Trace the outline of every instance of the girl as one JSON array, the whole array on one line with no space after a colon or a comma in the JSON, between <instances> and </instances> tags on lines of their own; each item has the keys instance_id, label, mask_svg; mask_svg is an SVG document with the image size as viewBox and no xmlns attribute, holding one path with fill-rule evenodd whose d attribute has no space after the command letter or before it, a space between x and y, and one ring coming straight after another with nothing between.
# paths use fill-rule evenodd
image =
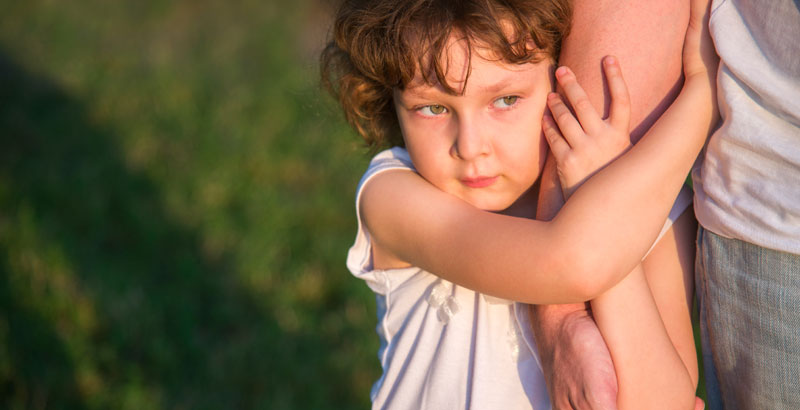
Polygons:
<instances>
[{"instance_id":1,"label":"girl","mask_svg":"<svg viewBox=\"0 0 800 410\"><path fill-rule=\"evenodd\" d=\"M684 63L686 81L681 95L641 142L608 166L602 167L629 147L627 93L617 64L610 58L603 62L613 100L609 121L601 120L567 68L556 69L556 78L576 111L579 124L559 98L550 94L552 68L561 38L568 31L570 7L568 1L440 2L410 1L350 2L341 8L335 24L335 37L323 55L323 74L339 97L348 119L372 146L396 145L376 156L360 183L356 200L360 230L348 256L348 268L377 293L382 374L371 394L375 408L548 408L546 388L525 326L517 326L512 300L534 303L562 303L591 300L618 283L637 265L654 240L712 123L713 95L708 73L711 57L701 53L699 32L688 31ZM536 182L544 162L545 146L541 128L555 154L561 183L572 196L558 215L550 222L534 221ZM666 354L667 370L677 375L675 389L666 389L676 407L692 407L694 389L684 367L682 375L674 369L675 352L658 345L657 355ZM548 106L564 136L551 121L540 122ZM582 181L600 167L599 171L575 191ZM599 216L597 203L606 204Z\"/></svg>"}]
</instances>

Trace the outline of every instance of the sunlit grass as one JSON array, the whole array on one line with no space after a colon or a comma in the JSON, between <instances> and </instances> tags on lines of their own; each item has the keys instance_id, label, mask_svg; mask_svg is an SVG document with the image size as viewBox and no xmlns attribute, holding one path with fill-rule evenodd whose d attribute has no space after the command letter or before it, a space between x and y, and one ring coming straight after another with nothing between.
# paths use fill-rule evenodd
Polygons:
<instances>
[{"instance_id":1,"label":"sunlit grass","mask_svg":"<svg viewBox=\"0 0 800 410\"><path fill-rule=\"evenodd\" d=\"M59 2L36 0L0 5L0 397L1 408L228 409L368 408L370 384L379 376L374 298L366 286L348 274L343 260L355 234L354 189L367 160L366 152L316 84L316 54L321 48L327 22L326 2L200 1Z\"/></svg>"},{"instance_id":2,"label":"sunlit grass","mask_svg":"<svg viewBox=\"0 0 800 410\"><path fill-rule=\"evenodd\" d=\"M0 407L11 408L210 408L367 408L369 387L378 375L373 296L345 270L344 258L355 232L353 190L368 158L317 85L315 59L325 33L326 11L308 0L279 6L270 2L59 2L35 1L4 4L0 17L0 205Z\"/></svg>"}]
</instances>

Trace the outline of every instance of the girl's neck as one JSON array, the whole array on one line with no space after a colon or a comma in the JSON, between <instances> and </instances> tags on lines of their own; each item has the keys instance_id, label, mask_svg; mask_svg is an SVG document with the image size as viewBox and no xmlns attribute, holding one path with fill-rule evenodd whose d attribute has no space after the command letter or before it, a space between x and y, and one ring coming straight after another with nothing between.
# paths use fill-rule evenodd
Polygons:
<instances>
[{"instance_id":1,"label":"girl's neck","mask_svg":"<svg viewBox=\"0 0 800 410\"><path fill-rule=\"evenodd\" d=\"M501 214L511 216L531 219L535 219L537 206L539 187L539 179L533 185L514 202L511 206L504 210L499 212Z\"/></svg>"}]
</instances>

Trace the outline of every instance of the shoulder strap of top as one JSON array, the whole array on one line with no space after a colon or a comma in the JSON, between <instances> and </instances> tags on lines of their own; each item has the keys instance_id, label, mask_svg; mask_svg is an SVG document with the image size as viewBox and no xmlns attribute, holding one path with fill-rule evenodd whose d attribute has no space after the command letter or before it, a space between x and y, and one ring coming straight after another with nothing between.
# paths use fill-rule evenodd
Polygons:
<instances>
[{"instance_id":1,"label":"shoulder strap of top","mask_svg":"<svg viewBox=\"0 0 800 410\"><path fill-rule=\"evenodd\" d=\"M349 250L347 258L347 267L353 275L366 281L372 290L378 293L385 293L385 288L383 281L377 277L372 267L371 244L369 233L362 222L359 210L360 197L364 187L374 176L386 171L400 169L415 171L407 151L400 147L395 147L379 153L372 159L367 170L362 177L357 188L355 204L358 223L358 229L354 244Z\"/></svg>"}]
</instances>

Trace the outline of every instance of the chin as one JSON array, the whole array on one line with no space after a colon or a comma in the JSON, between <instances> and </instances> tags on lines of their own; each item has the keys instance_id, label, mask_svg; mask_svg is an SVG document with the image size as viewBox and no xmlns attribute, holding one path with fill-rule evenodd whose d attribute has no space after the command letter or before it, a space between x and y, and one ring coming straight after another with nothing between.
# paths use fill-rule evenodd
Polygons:
<instances>
[{"instance_id":1,"label":"chin","mask_svg":"<svg viewBox=\"0 0 800 410\"><path fill-rule=\"evenodd\" d=\"M485 211L498 213L504 211L513 205L513 202L505 201L496 201L470 201L471 204L477 208Z\"/></svg>"}]
</instances>

